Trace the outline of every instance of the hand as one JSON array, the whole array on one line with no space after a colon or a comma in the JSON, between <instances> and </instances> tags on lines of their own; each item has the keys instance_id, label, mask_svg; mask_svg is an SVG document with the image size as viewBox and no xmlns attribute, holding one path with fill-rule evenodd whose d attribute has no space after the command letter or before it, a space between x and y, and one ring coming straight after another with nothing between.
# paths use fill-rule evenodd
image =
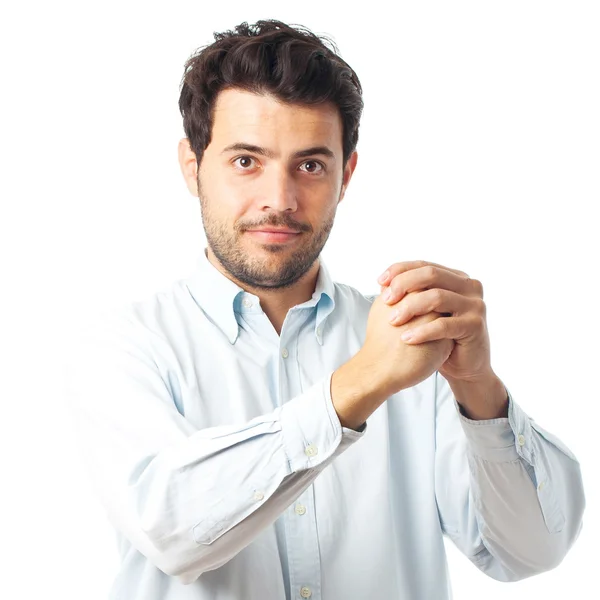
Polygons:
<instances>
[{"instance_id":1,"label":"hand","mask_svg":"<svg viewBox=\"0 0 600 600\"><path fill-rule=\"evenodd\" d=\"M464 272L426 261L406 261L389 266L387 279L379 279L383 293L391 290L391 298L383 300L390 309L390 316L398 311L398 318L391 324L409 329L414 336L405 342L410 345L420 345L424 342L429 343L434 340L455 340L452 352L437 371L447 379L474 382L489 379L492 370L490 360L490 345L486 321L486 308L483 299L483 288L481 282L471 278ZM425 324L416 321L415 317L433 312L445 315Z\"/></svg>"},{"instance_id":2,"label":"hand","mask_svg":"<svg viewBox=\"0 0 600 600\"><path fill-rule=\"evenodd\" d=\"M447 338L415 345L405 343L400 337L403 332L415 326L433 323L441 318L438 313L432 312L414 317L409 324L397 328L390 326L389 320L394 312L394 308L386 305L379 295L372 304L368 317L365 341L357 356L360 364L366 366L365 372L370 373L378 388L384 391L384 395L388 396L402 389L410 387L424 380L437 370L446 360L452 351L455 342Z\"/></svg>"}]
</instances>

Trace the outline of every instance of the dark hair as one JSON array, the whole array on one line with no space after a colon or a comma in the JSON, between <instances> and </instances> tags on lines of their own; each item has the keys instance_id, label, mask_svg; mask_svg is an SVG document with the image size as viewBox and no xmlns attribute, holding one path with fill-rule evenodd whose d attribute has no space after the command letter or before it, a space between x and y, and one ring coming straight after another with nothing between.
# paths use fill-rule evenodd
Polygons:
<instances>
[{"instance_id":1,"label":"dark hair","mask_svg":"<svg viewBox=\"0 0 600 600\"><path fill-rule=\"evenodd\" d=\"M362 90L358 77L349 65L338 56L335 42L324 36L320 37L301 26L292 27L278 20L258 20L253 26L245 22L236 26L234 31L214 32L215 42L196 51L186 62L180 90L179 108L183 118L183 127L199 166L204 151L210 142L213 122L213 109L218 93L229 87L261 94L270 94L284 102L309 105L331 102L339 108L343 129L343 167L357 146L359 123L363 108ZM324 44L324 40L332 44L333 51Z\"/></svg>"}]
</instances>

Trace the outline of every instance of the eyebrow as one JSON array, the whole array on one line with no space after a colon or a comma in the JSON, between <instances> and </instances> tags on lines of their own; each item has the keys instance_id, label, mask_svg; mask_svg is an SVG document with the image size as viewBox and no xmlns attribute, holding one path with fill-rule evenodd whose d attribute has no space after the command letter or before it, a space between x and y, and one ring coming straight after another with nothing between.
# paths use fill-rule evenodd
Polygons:
<instances>
[{"instance_id":1,"label":"eyebrow","mask_svg":"<svg viewBox=\"0 0 600 600\"><path fill-rule=\"evenodd\" d=\"M275 154L271 151L265 148L256 145L240 142L229 145L223 149L222 154L233 151L245 151L261 155L271 159L275 157ZM335 160L335 155L331 149L326 146L317 146L298 151L292 155L292 158L301 158L316 155L322 155Z\"/></svg>"}]
</instances>

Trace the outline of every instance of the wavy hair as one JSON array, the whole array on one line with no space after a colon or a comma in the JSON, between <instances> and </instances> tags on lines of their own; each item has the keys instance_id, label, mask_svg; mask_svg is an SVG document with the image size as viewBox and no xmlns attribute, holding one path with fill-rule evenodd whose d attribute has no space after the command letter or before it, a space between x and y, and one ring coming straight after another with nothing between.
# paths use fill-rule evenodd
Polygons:
<instances>
[{"instance_id":1,"label":"wavy hair","mask_svg":"<svg viewBox=\"0 0 600 600\"><path fill-rule=\"evenodd\" d=\"M183 118L183 127L199 166L205 149L210 143L214 115L213 111L218 93L224 89L235 88L259 94L269 94L281 101L294 104L313 105L331 102L339 108L343 129L343 168L357 146L360 117L363 109L362 90L357 74L339 55L335 43L326 36L319 37L304 27L297 25L293 27L279 20L258 20L253 26L244 21L233 29L214 34L215 42L199 49L186 61L180 88L179 108Z\"/></svg>"}]
</instances>

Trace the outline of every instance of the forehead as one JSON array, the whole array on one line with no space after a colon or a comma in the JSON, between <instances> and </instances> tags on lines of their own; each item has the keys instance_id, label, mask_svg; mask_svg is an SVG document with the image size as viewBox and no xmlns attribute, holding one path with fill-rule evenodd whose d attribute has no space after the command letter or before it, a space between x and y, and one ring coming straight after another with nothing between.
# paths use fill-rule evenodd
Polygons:
<instances>
[{"instance_id":1,"label":"forehead","mask_svg":"<svg viewBox=\"0 0 600 600\"><path fill-rule=\"evenodd\" d=\"M270 95L258 94L237 89L228 89L220 92L215 103L212 136L212 141L219 144L225 144L242 139L246 142L269 142L273 144L299 146L316 143L329 145L333 150L341 153L342 135L342 125L339 109L332 103L314 106L283 103Z\"/></svg>"}]
</instances>

